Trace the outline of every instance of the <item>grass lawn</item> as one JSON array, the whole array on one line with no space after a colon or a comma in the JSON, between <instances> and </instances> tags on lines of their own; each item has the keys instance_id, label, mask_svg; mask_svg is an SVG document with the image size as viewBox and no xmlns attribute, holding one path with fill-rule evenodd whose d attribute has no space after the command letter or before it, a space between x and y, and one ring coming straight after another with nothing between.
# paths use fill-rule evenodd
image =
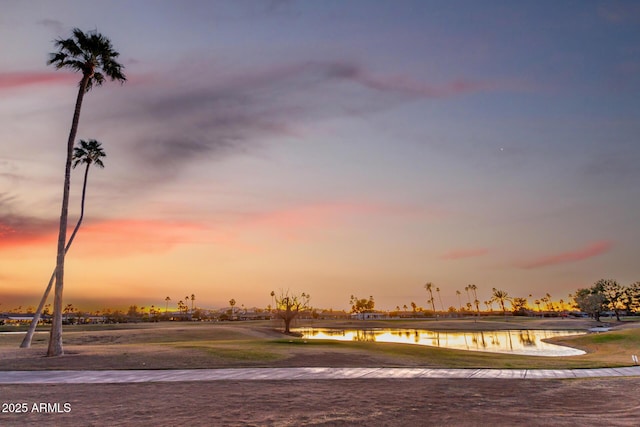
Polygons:
<instances>
[{"instance_id":1,"label":"grass lawn","mask_svg":"<svg viewBox=\"0 0 640 427\"><path fill-rule=\"evenodd\" d=\"M367 366L552 369L630 366L632 362L631 355L640 353L640 322L609 323L613 328L610 332L552 339L556 343L586 350L586 355L563 357L542 357L466 351L403 344L317 340L307 340L277 333L277 324L267 321L255 322L174 323L66 326L64 334L65 356L56 358L44 358L48 334L37 332L31 349L18 349L23 334L0 335L0 358L7 362L0 369L140 369L323 366L351 367ZM521 318L482 318L484 319L438 320L330 321L300 321L300 326L351 328L391 327L395 328L472 331L506 329L569 329L584 330L593 325L592 321L581 319L543 319Z\"/></svg>"}]
</instances>

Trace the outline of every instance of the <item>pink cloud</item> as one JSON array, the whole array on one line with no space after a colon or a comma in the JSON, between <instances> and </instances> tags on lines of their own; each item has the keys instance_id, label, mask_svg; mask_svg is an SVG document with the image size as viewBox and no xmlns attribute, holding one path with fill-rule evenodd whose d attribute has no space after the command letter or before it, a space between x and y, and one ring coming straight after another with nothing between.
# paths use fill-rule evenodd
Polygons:
<instances>
[{"instance_id":1,"label":"pink cloud","mask_svg":"<svg viewBox=\"0 0 640 427\"><path fill-rule=\"evenodd\" d=\"M296 79L302 79L307 85L321 82L340 81L350 81L376 91L400 94L406 96L432 98L440 98L493 89L495 84L458 78L447 82L437 84L424 82L406 74L381 75L373 73L365 67L358 64L346 61L320 62L309 62L288 64L278 67L254 71L240 76L231 76L226 82L236 86L243 86L248 83L257 84L271 83L283 80L290 83Z\"/></svg>"},{"instance_id":2,"label":"pink cloud","mask_svg":"<svg viewBox=\"0 0 640 427\"><path fill-rule=\"evenodd\" d=\"M447 260L454 260L466 258L477 257L485 255L490 251L486 248L478 248L476 249L455 249L448 252L439 257L440 259Z\"/></svg>"},{"instance_id":3,"label":"pink cloud","mask_svg":"<svg viewBox=\"0 0 640 427\"><path fill-rule=\"evenodd\" d=\"M438 212L427 211L419 207L407 206L393 206L379 203L361 202L322 202L312 204L295 206L278 210L249 214L237 222L232 224L232 228L244 234L247 230L251 230L249 235L256 231L262 231L292 240L296 240L309 233L313 234L317 231L340 227L346 224L356 223L365 219L384 216L403 217L410 217L415 216L436 218L442 215Z\"/></svg>"},{"instance_id":4,"label":"pink cloud","mask_svg":"<svg viewBox=\"0 0 640 427\"><path fill-rule=\"evenodd\" d=\"M575 262L591 258L607 252L612 248L613 244L609 241L597 241L581 249L543 257L522 263L519 267L526 269L530 269L543 267L560 264Z\"/></svg>"},{"instance_id":5,"label":"pink cloud","mask_svg":"<svg viewBox=\"0 0 640 427\"><path fill-rule=\"evenodd\" d=\"M74 74L61 72L48 72L36 73L22 72L20 73L0 73L0 90L5 89L19 88L21 87L42 84L55 84L75 82L79 80Z\"/></svg>"},{"instance_id":6,"label":"pink cloud","mask_svg":"<svg viewBox=\"0 0 640 427\"><path fill-rule=\"evenodd\" d=\"M88 224L80 229L77 236L78 244L82 244L89 252L102 254L151 253L165 252L176 246L201 241L205 227L197 223L177 221L116 219Z\"/></svg>"},{"instance_id":7,"label":"pink cloud","mask_svg":"<svg viewBox=\"0 0 640 427\"><path fill-rule=\"evenodd\" d=\"M113 254L150 253L164 252L178 245L198 242L204 239L206 228L200 224L188 222L152 220L133 220L117 219L97 222L85 222L78 232L71 250L81 247L84 254ZM49 246L53 249L57 236L57 224L53 224L47 229L27 229L19 232L11 227L0 223L0 250L13 250L23 247L31 248ZM66 234L68 239L75 224L70 224Z\"/></svg>"},{"instance_id":8,"label":"pink cloud","mask_svg":"<svg viewBox=\"0 0 640 427\"><path fill-rule=\"evenodd\" d=\"M33 220L27 219L23 221L18 220L16 224L11 224L16 222L14 218L0 218L0 250L9 249L24 246L36 246L49 243L55 241L55 223L47 221Z\"/></svg>"},{"instance_id":9,"label":"pink cloud","mask_svg":"<svg viewBox=\"0 0 640 427\"><path fill-rule=\"evenodd\" d=\"M266 229L290 237L295 237L300 231L309 230L332 226L354 218L358 215L371 214L381 211L381 207L373 205L350 203L321 203L312 205L298 206L292 208L261 213L253 215L247 220L246 226Z\"/></svg>"}]
</instances>

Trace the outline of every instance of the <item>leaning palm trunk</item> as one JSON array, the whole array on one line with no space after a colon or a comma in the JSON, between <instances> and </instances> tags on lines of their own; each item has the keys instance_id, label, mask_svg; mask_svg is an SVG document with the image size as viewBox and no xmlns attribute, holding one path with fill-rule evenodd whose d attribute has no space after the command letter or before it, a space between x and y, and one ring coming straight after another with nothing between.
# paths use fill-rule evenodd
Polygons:
<instances>
[{"instance_id":1,"label":"leaning palm trunk","mask_svg":"<svg viewBox=\"0 0 640 427\"><path fill-rule=\"evenodd\" d=\"M62 299L64 280L64 268L70 180L73 146L77 131L82 103L85 92L95 86L100 86L105 81L105 77L122 82L126 81L126 77L122 72L122 65L115 60L120 54L112 49L111 42L96 31L85 33L76 27L73 31L73 37L68 39L59 39L54 42L60 50L50 54L49 65L55 65L57 69L67 68L82 74L75 106L71 129L68 140L62 203L56 259L55 280L54 311L47 356L58 356L63 354L62 341Z\"/></svg>"},{"instance_id":2,"label":"leaning palm trunk","mask_svg":"<svg viewBox=\"0 0 640 427\"><path fill-rule=\"evenodd\" d=\"M33 335L41 317L42 311L47 300L55 278L56 277L57 267L52 274L42 298L36 311L26 335L21 343L20 348L30 348L33 336ZM86 190L88 173L90 164L87 163L84 176L84 180L82 194L80 215L77 223L64 250L66 255L76 235L83 220L84 212Z\"/></svg>"},{"instance_id":3,"label":"leaning palm trunk","mask_svg":"<svg viewBox=\"0 0 640 427\"><path fill-rule=\"evenodd\" d=\"M70 182L70 177L73 147L77 131L82 103L91 75L89 74L84 74L80 84L73 117L71 130L68 141L62 204L59 230L55 276L55 288L54 297L53 318L47 354L47 356L59 356L63 354L62 337L62 301L64 281L64 268L68 211Z\"/></svg>"}]
</instances>

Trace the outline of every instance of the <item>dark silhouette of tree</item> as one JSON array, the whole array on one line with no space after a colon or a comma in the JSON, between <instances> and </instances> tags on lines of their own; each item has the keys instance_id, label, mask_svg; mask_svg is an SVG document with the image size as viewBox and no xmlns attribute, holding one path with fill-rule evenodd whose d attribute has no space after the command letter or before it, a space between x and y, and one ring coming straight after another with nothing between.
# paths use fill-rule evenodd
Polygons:
<instances>
[{"instance_id":1,"label":"dark silhouette of tree","mask_svg":"<svg viewBox=\"0 0 640 427\"><path fill-rule=\"evenodd\" d=\"M283 320L285 325L284 332L286 334L290 334L290 326L292 321L298 316L300 312L309 309L310 295L305 293L297 294L292 293L288 290L285 291L281 290L279 294L273 293L275 297L275 303L276 315Z\"/></svg>"},{"instance_id":2,"label":"dark silhouette of tree","mask_svg":"<svg viewBox=\"0 0 640 427\"><path fill-rule=\"evenodd\" d=\"M231 314L233 320L234 314L234 308L236 304L236 300L232 298L233 299L230 299L229 303L231 307Z\"/></svg>"},{"instance_id":3,"label":"dark silhouette of tree","mask_svg":"<svg viewBox=\"0 0 640 427\"><path fill-rule=\"evenodd\" d=\"M430 282L429 282L424 285L425 290L429 293L430 297L427 301L427 303L431 304L434 315L435 316L437 321L437 318L435 306L432 289L434 285Z\"/></svg>"},{"instance_id":4,"label":"dark silhouette of tree","mask_svg":"<svg viewBox=\"0 0 640 427\"><path fill-rule=\"evenodd\" d=\"M511 301L511 299L506 291L500 290L493 288L492 301L498 302L499 306L500 306L506 319L506 307L505 303L508 301Z\"/></svg>"},{"instance_id":5,"label":"dark silhouette of tree","mask_svg":"<svg viewBox=\"0 0 640 427\"><path fill-rule=\"evenodd\" d=\"M73 161L73 168L82 163L86 164L84 175L81 204L80 216L65 248L65 254L68 252L82 223L84 216L87 183L89 169L92 164L104 169L104 164L101 159L106 156L100 142L93 139L88 141L80 140L79 145L74 148ZM34 315L29 328L20 346L22 348L28 348L31 346L32 338L41 317L42 311L48 297L53 284L57 269L54 269L42 298Z\"/></svg>"},{"instance_id":6,"label":"dark silhouette of tree","mask_svg":"<svg viewBox=\"0 0 640 427\"><path fill-rule=\"evenodd\" d=\"M623 303L628 313L636 311L640 309L640 281L632 284L628 286L625 290L625 294L623 298Z\"/></svg>"},{"instance_id":7,"label":"dark silhouette of tree","mask_svg":"<svg viewBox=\"0 0 640 427\"><path fill-rule=\"evenodd\" d=\"M470 291L470 287L468 286L467 286L463 289L466 291L468 298L468 300L467 307L471 307L471 299L469 291Z\"/></svg>"},{"instance_id":8,"label":"dark silhouette of tree","mask_svg":"<svg viewBox=\"0 0 640 427\"><path fill-rule=\"evenodd\" d=\"M58 69L66 68L83 73L79 85L71 128L67 144L67 148L62 203L57 248L54 302L54 314L47 353L47 356L58 356L63 354L62 337L62 315L64 276L64 268L66 241L71 167L73 152L73 146L78 128L81 109L85 93L95 86L100 86L106 78L123 82L127 80L122 71L123 67L115 60L120 54L113 49L110 41L96 31L85 33L76 27L73 31L73 37L68 39L59 39L54 42L59 51L51 54L48 64L53 65Z\"/></svg>"},{"instance_id":9,"label":"dark silhouette of tree","mask_svg":"<svg viewBox=\"0 0 640 427\"><path fill-rule=\"evenodd\" d=\"M512 300L512 308L514 315L524 315L526 310L527 305L528 303L526 298L520 297L514 297Z\"/></svg>"},{"instance_id":10,"label":"dark silhouette of tree","mask_svg":"<svg viewBox=\"0 0 640 427\"><path fill-rule=\"evenodd\" d=\"M440 289L438 286L436 289L436 292L438 296L441 307L441 309L444 313L444 306L441 298Z\"/></svg>"},{"instance_id":11,"label":"dark silhouette of tree","mask_svg":"<svg viewBox=\"0 0 640 427\"><path fill-rule=\"evenodd\" d=\"M468 289L473 291L474 297L474 302L476 309L477 314L479 317L480 313L479 306L480 302L477 297L477 286L474 284L470 284L469 286L468 284Z\"/></svg>"},{"instance_id":12,"label":"dark silhouette of tree","mask_svg":"<svg viewBox=\"0 0 640 427\"><path fill-rule=\"evenodd\" d=\"M165 315L168 315L168 304L171 299L168 295L165 299L166 306L165 307Z\"/></svg>"},{"instance_id":13,"label":"dark silhouette of tree","mask_svg":"<svg viewBox=\"0 0 640 427\"><path fill-rule=\"evenodd\" d=\"M600 321L600 315L605 309L605 298L603 294L598 291L595 287L590 288L583 288L576 291L574 299L579 309L595 319L596 321Z\"/></svg>"},{"instance_id":14,"label":"dark silhouette of tree","mask_svg":"<svg viewBox=\"0 0 640 427\"><path fill-rule=\"evenodd\" d=\"M616 281L611 279L600 279L594 286L604 297L604 304L608 310L611 310L615 313L617 321L620 321L620 310L622 310L624 306L624 302L626 294L625 288Z\"/></svg>"},{"instance_id":15,"label":"dark silhouette of tree","mask_svg":"<svg viewBox=\"0 0 640 427\"><path fill-rule=\"evenodd\" d=\"M352 294L350 297L351 312L355 314L360 314L373 312L375 307L375 302L373 296L370 296L369 299L364 298L360 299ZM406 311L407 307L408 306L404 305Z\"/></svg>"}]
</instances>

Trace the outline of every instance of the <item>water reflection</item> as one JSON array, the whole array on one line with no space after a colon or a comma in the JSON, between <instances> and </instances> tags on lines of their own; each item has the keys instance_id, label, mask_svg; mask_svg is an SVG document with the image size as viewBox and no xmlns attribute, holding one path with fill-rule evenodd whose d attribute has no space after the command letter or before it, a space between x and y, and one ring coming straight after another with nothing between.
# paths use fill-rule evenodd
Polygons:
<instances>
[{"instance_id":1,"label":"water reflection","mask_svg":"<svg viewBox=\"0 0 640 427\"><path fill-rule=\"evenodd\" d=\"M518 330L496 331L454 332L441 332L425 330L391 329L357 329L351 330L308 328L295 329L307 339L325 339L347 341L378 342L404 343L473 351L480 351L541 356L569 356L585 354L582 350L548 343L541 341L546 338L583 334L576 331L550 330Z\"/></svg>"}]
</instances>

